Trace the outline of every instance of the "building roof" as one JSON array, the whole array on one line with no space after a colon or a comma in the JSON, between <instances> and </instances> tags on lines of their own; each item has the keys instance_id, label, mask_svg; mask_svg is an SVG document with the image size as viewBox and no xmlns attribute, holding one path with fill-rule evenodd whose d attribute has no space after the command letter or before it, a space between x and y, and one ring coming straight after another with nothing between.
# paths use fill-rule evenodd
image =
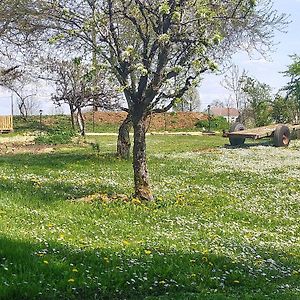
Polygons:
<instances>
[{"instance_id":1,"label":"building roof","mask_svg":"<svg viewBox=\"0 0 300 300\"><path fill-rule=\"evenodd\" d=\"M219 116L228 117L226 116L233 117L238 117L239 115L239 111L235 108L230 108L216 107L212 107L211 110L211 114L215 116Z\"/></svg>"}]
</instances>

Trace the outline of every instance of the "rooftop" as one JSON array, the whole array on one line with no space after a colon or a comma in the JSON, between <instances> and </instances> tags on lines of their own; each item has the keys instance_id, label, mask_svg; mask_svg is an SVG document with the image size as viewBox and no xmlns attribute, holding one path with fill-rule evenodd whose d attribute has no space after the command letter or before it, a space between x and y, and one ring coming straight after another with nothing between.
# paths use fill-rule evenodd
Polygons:
<instances>
[{"instance_id":1,"label":"rooftop","mask_svg":"<svg viewBox=\"0 0 300 300\"><path fill-rule=\"evenodd\" d=\"M210 109L212 115L217 116L223 116L238 117L239 115L239 111L235 108L212 107L211 110Z\"/></svg>"}]
</instances>

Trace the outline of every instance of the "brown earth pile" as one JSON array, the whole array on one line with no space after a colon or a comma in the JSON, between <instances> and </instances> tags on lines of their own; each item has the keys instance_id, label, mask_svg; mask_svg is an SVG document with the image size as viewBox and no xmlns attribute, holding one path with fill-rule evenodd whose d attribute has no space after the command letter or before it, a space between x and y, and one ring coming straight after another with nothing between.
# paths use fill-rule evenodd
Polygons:
<instances>
[{"instance_id":1,"label":"brown earth pile","mask_svg":"<svg viewBox=\"0 0 300 300\"><path fill-rule=\"evenodd\" d=\"M205 114L198 112L171 112L167 113L154 114L148 117L148 121L150 126L149 130L153 131L158 130L183 129L189 129L194 128L196 123L201 120L207 120L207 116ZM96 123L105 124L115 124L120 125L126 117L127 113L125 112L95 112L94 118ZM87 121L92 121L93 116L92 113L86 113L85 117Z\"/></svg>"}]
</instances>

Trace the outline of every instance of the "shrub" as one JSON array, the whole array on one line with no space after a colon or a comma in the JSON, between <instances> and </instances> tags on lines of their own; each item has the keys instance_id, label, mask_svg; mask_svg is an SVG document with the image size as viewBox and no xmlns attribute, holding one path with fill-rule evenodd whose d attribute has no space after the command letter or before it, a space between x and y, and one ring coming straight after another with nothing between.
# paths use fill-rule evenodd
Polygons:
<instances>
[{"instance_id":1,"label":"shrub","mask_svg":"<svg viewBox=\"0 0 300 300\"><path fill-rule=\"evenodd\" d=\"M68 131L57 128L58 129L48 130L46 133L35 138L35 142L38 144L45 144L52 145L63 144L67 144L71 142L72 141L72 137L76 134L75 133L74 131Z\"/></svg>"},{"instance_id":2,"label":"shrub","mask_svg":"<svg viewBox=\"0 0 300 300\"><path fill-rule=\"evenodd\" d=\"M223 117L220 116L216 117L212 116L211 118L210 125L210 129L213 130L220 131L224 130L228 130L229 125L227 120ZM195 126L201 129L208 130L209 130L209 121L207 120L201 120L197 122Z\"/></svg>"}]
</instances>

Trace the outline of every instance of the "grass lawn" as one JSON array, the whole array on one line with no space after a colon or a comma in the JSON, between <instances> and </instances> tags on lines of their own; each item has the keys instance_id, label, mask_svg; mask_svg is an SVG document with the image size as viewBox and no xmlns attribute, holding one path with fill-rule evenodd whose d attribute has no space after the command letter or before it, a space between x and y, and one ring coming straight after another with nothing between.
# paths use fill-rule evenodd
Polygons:
<instances>
[{"instance_id":1,"label":"grass lawn","mask_svg":"<svg viewBox=\"0 0 300 300\"><path fill-rule=\"evenodd\" d=\"M237 149L224 147L225 140L220 137L176 136L148 136L148 158L151 181L156 198L155 202L144 205L133 199L126 201L117 199L132 193L132 163L116 159L113 153L116 137L101 137L89 140L99 144L99 152L88 146L65 147L48 154L17 154L0 156L0 299L185 299L300 299L300 141L294 141L288 149L259 145ZM98 193L102 194L101 201L86 202L77 200Z\"/></svg>"}]
</instances>

